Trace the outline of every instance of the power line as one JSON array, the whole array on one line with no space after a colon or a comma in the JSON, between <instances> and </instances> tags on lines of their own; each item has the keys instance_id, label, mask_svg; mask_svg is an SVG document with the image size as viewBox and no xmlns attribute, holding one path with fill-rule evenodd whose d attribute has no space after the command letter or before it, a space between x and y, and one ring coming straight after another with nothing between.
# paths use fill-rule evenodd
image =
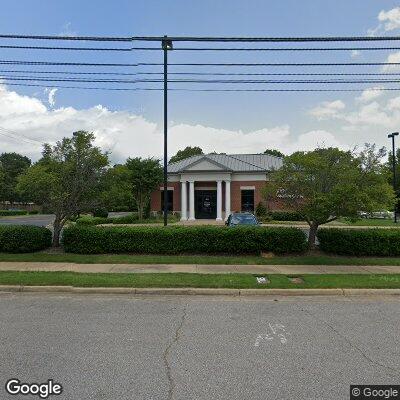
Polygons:
<instances>
[{"instance_id":1,"label":"power line","mask_svg":"<svg viewBox=\"0 0 400 400\"><path fill-rule=\"evenodd\" d=\"M71 62L60 62L38 61L14 60L0 60L0 64L5 65L48 65L71 66L93 66L116 67L127 67L150 66L160 66L164 64L160 63L103 63L93 63Z\"/></svg>"},{"instance_id":2,"label":"power line","mask_svg":"<svg viewBox=\"0 0 400 400\"><path fill-rule=\"evenodd\" d=\"M168 66L207 66L230 67L252 67L271 66L273 67L278 66L282 67L301 66L386 66L391 65L395 66L400 65L400 62L351 62L347 63L169 63ZM94 63L72 62L60 62L38 61L14 60L0 60L0 64L5 65L45 65L74 66L93 66L116 67L129 67L152 66L162 66L162 63L151 63L147 62L131 63Z\"/></svg>"},{"instance_id":3,"label":"power line","mask_svg":"<svg viewBox=\"0 0 400 400\"><path fill-rule=\"evenodd\" d=\"M173 51L257 51L279 52L290 51L305 51L307 52L318 51L391 51L400 50L400 47L328 47L320 48L316 47L306 48L276 48L272 47L264 48L243 48L231 47L227 48L215 47L175 47ZM45 50L85 51L96 51L119 52L142 51L159 51L163 48L153 47L140 47L118 48L92 47L74 47L52 46L43 46L9 45L0 45L0 48L9 49Z\"/></svg>"},{"instance_id":4,"label":"power line","mask_svg":"<svg viewBox=\"0 0 400 400\"><path fill-rule=\"evenodd\" d=\"M172 88L168 90L178 92L182 91L195 92L361 92L367 89L365 88L339 89L319 89L315 88L309 89L300 89L296 88L284 89L202 89L180 88ZM66 86L62 85L51 85L52 88L72 89L87 90L121 91L163 91L163 88L147 88L139 87L133 88L129 87L121 88L99 87ZM50 85L18 83L7 83L8 86L35 87L41 87L48 88ZM370 89L376 91L400 91L400 87L398 88L376 88Z\"/></svg>"},{"instance_id":5,"label":"power line","mask_svg":"<svg viewBox=\"0 0 400 400\"><path fill-rule=\"evenodd\" d=\"M173 51L266 51L270 52L279 51L277 52L286 51L304 51L308 52L317 51L382 51L387 50L389 51L400 50L400 47L333 47L317 48L319 47L311 48L270 48L240 48L234 47L236 48L228 47L230 48L212 47L174 47ZM155 48L131 48L134 50L162 50Z\"/></svg>"},{"instance_id":6,"label":"power line","mask_svg":"<svg viewBox=\"0 0 400 400\"><path fill-rule=\"evenodd\" d=\"M42 145L43 143L35 139L32 139L28 137L14 131L1 127L0 128L0 135L16 140L20 143L21 140L31 145L34 144L38 144Z\"/></svg>"},{"instance_id":7,"label":"power line","mask_svg":"<svg viewBox=\"0 0 400 400\"><path fill-rule=\"evenodd\" d=\"M372 79L327 79L323 80L319 79L290 79L269 80L261 79L178 79L168 79L168 82L173 83L202 83L211 84L215 83L222 84L294 84L292 83L301 84L342 84L346 83L350 84L359 83L400 83L400 79ZM88 83L112 83L125 84L148 83L159 83L163 82L163 79L136 79L132 80L126 79L91 79L69 78L62 78L27 76L0 76L0 79L15 81L27 81L50 82L65 82Z\"/></svg>"},{"instance_id":8,"label":"power line","mask_svg":"<svg viewBox=\"0 0 400 400\"><path fill-rule=\"evenodd\" d=\"M80 51L116 51L129 52L133 50L161 50L157 48L132 47L128 48L105 48L97 47L99 48L93 47L64 47L42 46L31 46L9 45L0 45L0 48L9 49L17 49L40 50L57 50Z\"/></svg>"},{"instance_id":9,"label":"power line","mask_svg":"<svg viewBox=\"0 0 400 400\"><path fill-rule=\"evenodd\" d=\"M400 76L400 73L326 73L257 73L217 72L169 72L169 75L200 76ZM131 73L117 72L92 72L84 71L86 72L66 71L48 71L26 70L0 70L0 74L5 73L18 73L41 74L79 75L95 75L118 76L135 76L158 75L162 76L164 72L135 72Z\"/></svg>"},{"instance_id":10,"label":"power line","mask_svg":"<svg viewBox=\"0 0 400 400\"><path fill-rule=\"evenodd\" d=\"M353 42L386 41L396 41L400 40L400 36L349 36L327 37L201 37L179 36L168 36L166 39L177 42L263 42ZM159 36L134 36L130 37L88 36L68 36L46 35L32 35L10 34L1 34L0 39L18 39L41 40L83 41L120 42L142 41L161 42L167 37Z\"/></svg>"}]
</instances>

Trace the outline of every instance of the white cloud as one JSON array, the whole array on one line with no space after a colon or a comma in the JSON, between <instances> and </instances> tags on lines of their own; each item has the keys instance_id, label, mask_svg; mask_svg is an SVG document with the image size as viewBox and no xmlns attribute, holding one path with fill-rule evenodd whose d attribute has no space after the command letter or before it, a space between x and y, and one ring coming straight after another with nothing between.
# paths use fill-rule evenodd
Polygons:
<instances>
[{"instance_id":1,"label":"white cloud","mask_svg":"<svg viewBox=\"0 0 400 400\"><path fill-rule=\"evenodd\" d=\"M378 18L379 24L374 28L368 30L368 34L371 36L398 29L400 28L400 7L396 7L387 11L383 10L378 14Z\"/></svg>"},{"instance_id":2,"label":"white cloud","mask_svg":"<svg viewBox=\"0 0 400 400\"><path fill-rule=\"evenodd\" d=\"M385 31L389 31L393 30L398 29L400 28L400 7L397 7L387 11L382 10L379 14L378 16L378 20L383 24L383 28Z\"/></svg>"},{"instance_id":3,"label":"white cloud","mask_svg":"<svg viewBox=\"0 0 400 400\"><path fill-rule=\"evenodd\" d=\"M77 36L77 32L76 31L72 29L72 23L70 22L66 22L62 27L62 29L60 33L58 34L61 36Z\"/></svg>"},{"instance_id":4,"label":"white cloud","mask_svg":"<svg viewBox=\"0 0 400 400\"><path fill-rule=\"evenodd\" d=\"M329 102L327 101L321 103L321 104L314 108L310 110L309 109L309 114L318 119L319 120L329 119L334 117L338 115L339 111L341 111L345 108L345 104L343 101L339 100Z\"/></svg>"},{"instance_id":5,"label":"white cloud","mask_svg":"<svg viewBox=\"0 0 400 400\"><path fill-rule=\"evenodd\" d=\"M46 87L45 92L48 96L48 102L51 107L54 108L55 104L55 95L58 89L56 88L50 88L52 89L47 88Z\"/></svg>"},{"instance_id":6,"label":"white cloud","mask_svg":"<svg viewBox=\"0 0 400 400\"><path fill-rule=\"evenodd\" d=\"M113 162L121 162L130 156L161 157L163 146L163 137L161 127L139 115L124 111L111 111L101 105L81 110L70 107L51 109L38 99L21 95L0 86L0 127L16 133L14 135L2 136L2 151L16 151L27 155L35 160L40 156L42 142L53 143L77 130L93 131L96 136L96 144L106 150L112 151L111 158ZM298 150L310 150L320 145L345 147L329 131L317 130L295 135L290 131L289 125L285 125L248 132L215 128L207 126L176 123L169 127L169 155L175 154L177 150L181 149L188 145L202 147L205 152L250 153L262 152L266 148L276 148L286 153ZM36 141L33 145L26 138Z\"/></svg>"},{"instance_id":7,"label":"white cloud","mask_svg":"<svg viewBox=\"0 0 400 400\"><path fill-rule=\"evenodd\" d=\"M361 95L356 98L357 101L362 102L368 102L379 97L383 95L383 91L378 87L374 88L372 88L364 90L361 94Z\"/></svg>"},{"instance_id":8,"label":"white cloud","mask_svg":"<svg viewBox=\"0 0 400 400\"><path fill-rule=\"evenodd\" d=\"M387 63L400 63L400 52L396 52L389 55L385 61ZM400 71L400 65L385 65L381 68L385 72L391 72Z\"/></svg>"}]
</instances>

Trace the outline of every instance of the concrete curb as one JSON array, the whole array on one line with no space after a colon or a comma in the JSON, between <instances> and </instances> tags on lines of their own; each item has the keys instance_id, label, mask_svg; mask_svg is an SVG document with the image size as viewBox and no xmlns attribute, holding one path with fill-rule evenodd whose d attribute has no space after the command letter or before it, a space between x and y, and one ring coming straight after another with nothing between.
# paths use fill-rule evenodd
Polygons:
<instances>
[{"instance_id":1,"label":"concrete curb","mask_svg":"<svg viewBox=\"0 0 400 400\"><path fill-rule=\"evenodd\" d=\"M400 295L400 289L344 289L340 288L332 289L240 289L186 288L135 288L113 287L84 287L62 286L33 286L11 285L0 285L0 292L55 293L101 294L117 294L142 295L195 295L232 296L236 297L241 296L334 296L357 296L362 295L366 296L375 295Z\"/></svg>"}]
</instances>

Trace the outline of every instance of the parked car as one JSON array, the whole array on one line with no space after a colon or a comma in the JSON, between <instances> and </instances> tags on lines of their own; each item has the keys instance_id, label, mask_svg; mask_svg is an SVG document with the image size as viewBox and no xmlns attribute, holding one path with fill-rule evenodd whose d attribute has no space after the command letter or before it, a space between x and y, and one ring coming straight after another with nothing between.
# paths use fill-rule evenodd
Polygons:
<instances>
[{"instance_id":1,"label":"parked car","mask_svg":"<svg viewBox=\"0 0 400 400\"><path fill-rule=\"evenodd\" d=\"M242 213L234 213L230 214L225 224L228 226L247 225L251 225L255 226L260 224L257 219L252 213L244 212Z\"/></svg>"},{"instance_id":2,"label":"parked car","mask_svg":"<svg viewBox=\"0 0 400 400\"><path fill-rule=\"evenodd\" d=\"M358 212L358 215L362 218L382 219L393 219L394 217L394 212L385 210L381 211L380 211L368 213L363 211Z\"/></svg>"}]
</instances>

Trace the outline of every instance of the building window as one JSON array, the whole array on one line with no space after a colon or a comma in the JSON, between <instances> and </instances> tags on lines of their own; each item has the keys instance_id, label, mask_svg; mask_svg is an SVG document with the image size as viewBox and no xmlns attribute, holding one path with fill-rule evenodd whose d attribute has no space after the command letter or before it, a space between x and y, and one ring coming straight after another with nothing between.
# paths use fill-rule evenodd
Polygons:
<instances>
[{"instance_id":1,"label":"building window","mask_svg":"<svg viewBox=\"0 0 400 400\"><path fill-rule=\"evenodd\" d=\"M254 212L254 190L242 190L241 193L241 210L245 212Z\"/></svg>"},{"instance_id":2,"label":"building window","mask_svg":"<svg viewBox=\"0 0 400 400\"><path fill-rule=\"evenodd\" d=\"M168 212L172 212L173 210L173 190L167 190L167 210ZM163 211L164 207L164 192L162 189L161 194L161 211Z\"/></svg>"}]
</instances>

